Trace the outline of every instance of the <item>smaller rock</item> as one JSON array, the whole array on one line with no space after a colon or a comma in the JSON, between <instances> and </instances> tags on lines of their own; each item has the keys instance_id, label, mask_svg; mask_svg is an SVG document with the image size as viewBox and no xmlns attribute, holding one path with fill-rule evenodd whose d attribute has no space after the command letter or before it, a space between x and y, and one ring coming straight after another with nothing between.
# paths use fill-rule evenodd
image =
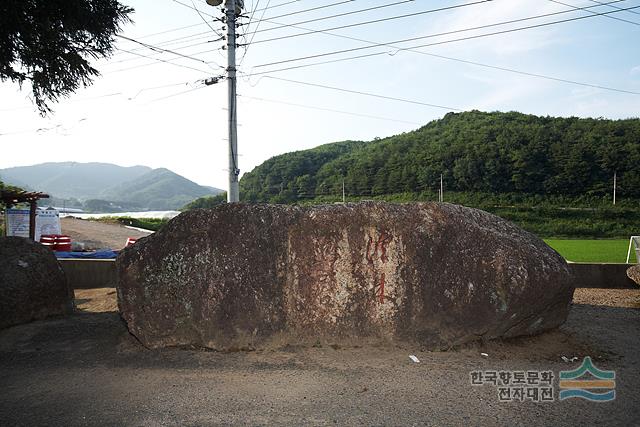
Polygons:
<instances>
[{"instance_id":1,"label":"smaller rock","mask_svg":"<svg viewBox=\"0 0 640 427\"><path fill-rule=\"evenodd\" d=\"M627 272L627 276L637 284L640 285L640 264L636 264L628 269Z\"/></svg>"},{"instance_id":2,"label":"smaller rock","mask_svg":"<svg viewBox=\"0 0 640 427\"><path fill-rule=\"evenodd\" d=\"M70 314L73 310L73 293L69 288L63 271L51 250L38 243L19 237L0 237L0 329L48 317Z\"/></svg>"}]
</instances>

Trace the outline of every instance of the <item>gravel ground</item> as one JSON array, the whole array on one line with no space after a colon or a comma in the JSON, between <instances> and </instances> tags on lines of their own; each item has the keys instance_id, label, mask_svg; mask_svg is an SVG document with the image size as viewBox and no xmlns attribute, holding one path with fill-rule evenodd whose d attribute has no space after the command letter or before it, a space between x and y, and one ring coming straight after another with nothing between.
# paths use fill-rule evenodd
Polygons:
<instances>
[{"instance_id":1,"label":"gravel ground","mask_svg":"<svg viewBox=\"0 0 640 427\"><path fill-rule=\"evenodd\" d=\"M428 352L411 345L355 345L344 347L323 343L309 348L289 347L249 352L222 353L181 349L146 350L128 334L117 314L85 311L108 307L103 299L114 298L108 289L77 296L86 310L68 318L36 322L0 331L0 425L263 425L267 424L342 425L538 425L563 426L587 424L632 425L640 424L640 310L628 306L640 298L640 289L627 292L579 290L568 321L561 329L536 337L486 343L445 352ZM560 370L575 369L580 362L564 363L561 356L581 358L589 354L599 368L616 371L616 400L598 404L574 399L549 403L499 402L495 386L471 386L470 370L552 370L556 376ZM416 355L421 363L412 362L408 355Z\"/></svg>"},{"instance_id":2,"label":"gravel ground","mask_svg":"<svg viewBox=\"0 0 640 427\"><path fill-rule=\"evenodd\" d=\"M125 245L128 237L138 238L147 236L150 234L136 230L131 229L119 224L106 223L69 217L61 218L61 224L62 234L69 235L74 242L85 242L85 249L101 249L108 248L116 250L122 249Z\"/></svg>"}]
</instances>

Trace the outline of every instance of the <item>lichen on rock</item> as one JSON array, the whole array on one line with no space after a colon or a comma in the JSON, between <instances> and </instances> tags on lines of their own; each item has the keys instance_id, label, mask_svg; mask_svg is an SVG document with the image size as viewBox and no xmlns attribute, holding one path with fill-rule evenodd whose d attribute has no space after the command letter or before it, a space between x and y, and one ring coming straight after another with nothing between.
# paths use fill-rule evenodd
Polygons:
<instances>
[{"instance_id":1,"label":"lichen on rock","mask_svg":"<svg viewBox=\"0 0 640 427\"><path fill-rule=\"evenodd\" d=\"M68 287L64 272L50 249L29 239L18 237L0 237L0 329L49 317L71 314L73 310L73 293Z\"/></svg>"},{"instance_id":2,"label":"lichen on rock","mask_svg":"<svg viewBox=\"0 0 640 427\"><path fill-rule=\"evenodd\" d=\"M640 285L640 264L637 264L627 269L627 276L637 284Z\"/></svg>"},{"instance_id":3,"label":"lichen on rock","mask_svg":"<svg viewBox=\"0 0 640 427\"><path fill-rule=\"evenodd\" d=\"M124 250L117 259L119 308L131 332L149 347L194 345L219 349L261 346L273 340L296 343L327 338L334 340L377 339L418 342L426 348L442 348L476 340L535 334L559 326L566 318L574 287L565 260L537 237L504 220L482 211L444 203L391 204L376 202L305 207L273 205L226 204L210 210L196 210L183 213L157 233Z\"/></svg>"}]
</instances>

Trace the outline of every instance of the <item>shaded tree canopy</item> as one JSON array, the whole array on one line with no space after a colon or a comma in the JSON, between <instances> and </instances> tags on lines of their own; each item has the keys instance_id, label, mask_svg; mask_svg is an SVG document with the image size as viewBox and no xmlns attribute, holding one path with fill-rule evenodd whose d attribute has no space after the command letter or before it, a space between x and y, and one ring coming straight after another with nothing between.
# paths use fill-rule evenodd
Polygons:
<instances>
[{"instance_id":1,"label":"shaded tree canopy","mask_svg":"<svg viewBox=\"0 0 640 427\"><path fill-rule=\"evenodd\" d=\"M50 103L58 101L60 97L68 96L80 87L87 87L99 73L88 61L109 55L113 51L114 37L123 24L130 21L129 14L134 10L113 0L0 0L0 81L9 81L17 83L21 86L26 82L30 85L35 103L41 114L45 115L51 111Z\"/></svg>"},{"instance_id":2,"label":"shaded tree canopy","mask_svg":"<svg viewBox=\"0 0 640 427\"><path fill-rule=\"evenodd\" d=\"M471 111L463 113L451 113L414 131L369 142L349 141L324 145L313 149L284 154L270 159L243 176L240 185L242 201L289 203L326 195L341 195L343 185L348 196L371 196L438 191L441 173L447 191L500 194L545 195L601 197L610 194L613 174L617 173L618 196L640 199L640 119L619 120L541 117L513 112L508 113Z\"/></svg>"},{"instance_id":3,"label":"shaded tree canopy","mask_svg":"<svg viewBox=\"0 0 640 427\"><path fill-rule=\"evenodd\" d=\"M22 189L14 186L8 185L0 181L0 194L1 194L6 191L10 192L15 191L22 191ZM0 211L10 207L13 205L4 201L0 198Z\"/></svg>"}]
</instances>

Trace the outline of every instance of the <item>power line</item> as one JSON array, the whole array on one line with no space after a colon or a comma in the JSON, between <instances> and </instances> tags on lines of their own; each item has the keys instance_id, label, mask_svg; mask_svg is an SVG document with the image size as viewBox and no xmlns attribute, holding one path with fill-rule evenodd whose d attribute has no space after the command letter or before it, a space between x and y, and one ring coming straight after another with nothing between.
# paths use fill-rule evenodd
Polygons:
<instances>
[{"instance_id":1,"label":"power line","mask_svg":"<svg viewBox=\"0 0 640 427\"><path fill-rule=\"evenodd\" d=\"M201 11L196 7L180 1L178 0L172 0L173 2L183 6L199 12L200 13L213 19L221 22L225 21L221 18Z\"/></svg>"},{"instance_id":2,"label":"power line","mask_svg":"<svg viewBox=\"0 0 640 427\"><path fill-rule=\"evenodd\" d=\"M320 21L362 13L394 6L411 2L415 2L415 0L403 0L392 3L380 5L348 12L315 18L304 21L297 22L290 25L297 25ZM283 25L281 26L264 29L258 32L266 32L286 27L289 25ZM340 2L335 4L327 5L302 11L300 12L304 12L312 10L320 9L338 4L346 3L344 2ZM295 14L294 12L290 14L287 14L269 18L270 20ZM425 12L418 12L414 14L408 14L405 16L413 16L422 14ZM458 6L452 6L451 8L460 7ZM488 2L493 0L484 0Z\"/></svg>"},{"instance_id":3,"label":"power line","mask_svg":"<svg viewBox=\"0 0 640 427\"><path fill-rule=\"evenodd\" d=\"M139 90L134 96L128 98L129 102L135 99L142 93L146 91L148 91L167 88L172 87L188 85L192 83L193 82L182 82L178 83L168 84L157 86L144 88ZM200 82L200 80L195 82L196 83Z\"/></svg>"},{"instance_id":4,"label":"power line","mask_svg":"<svg viewBox=\"0 0 640 427\"><path fill-rule=\"evenodd\" d=\"M413 100L388 96L366 92L341 88L320 84L300 81L269 76L265 76L264 78L287 82L297 84L343 92L354 94L401 102L448 110L449 111L464 111L457 108Z\"/></svg>"},{"instance_id":5,"label":"power line","mask_svg":"<svg viewBox=\"0 0 640 427\"><path fill-rule=\"evenodd\" d=\"M204 25L204 23L196 23L198 24L193 24L174 28L154 33L148 34L141 36L137 38L140 39L148 38L169 33L174 32L181 30L200 26Z\"/></svg>"},{"instance_id":6,"label":"power line","mask_svg":"<svg viewBox=\"0 0 640 427\"><path fill-rule=\"evenodd\" d=\"M92 97L79 99L75 100L66 100L65 103L71 103L80 102L111 97L115 96L122 95L122 92L117 92L115 93L105 94ZM21 106L23 107L18 107L6 108L0 109L0 111L5 112L15 111L25 109L30 109L34 106Z\"/></svg>"},{"instance_id":7,"label":"power line","mask_svg":"<svg viewBox=\"0 0 640 427\"><path fill-rule=\"evenodd\" d=\"M172 50L179 51L193 47L204 45L221 40L207 40L203 42L199 42L175 48ZM129 62L140 59L140 57L134 57L130 58L127 58L115 61L110 61L108 65L111 65L119 63ZM205 38L210 39L210 32L206 31L207 36L197 38L193 41ZM161 55L165 52L157 52L154 54L148 56L151 57L156 56ZM133 49L130 51L134 52L145 49L144 47L139 49ZM189 40L184 40L177 43L182 43L189 42ZM159 44L154 46L160 46Z\"/></svg>"},{"instance_id":8,"label":"power line","mask_svg":"<svg viewBox=\"0 0 640 427\"><path fill-rule=\"evenodd\" d=\"M166 60L162 60L159 58L155 58L150 56L142 55L138 54L134 52L127 52L133 54L142 56L155 61L160 61L158 62L152 62L129 67L109 72L109 73L126 71L156 65L160 62L171 63L175 61L182 59L180 58L174 58ZM222 50L224 48L220 48L210 49L193 53L192 56L210 53ZM210 61L209 63L212 63L221 69L225 69L214 61ZM178 65L177 63L173 65Z\"/></svg>"},{"instance_id":9,"label":"power line","mask_svg":"<svg viewBox=\"0 0 640 427\"><path fill-rule=\"evenodd\" d=\"M395 19L406 17L408 15L402 15L394 17L386 18L378 20L360 22L328 28L320 30L313 30L302 33L259 40L253 43L263 43L275 41L320 33L324 31L330 31L349 28ZM525 21L535 19L551 16L574 12L571 10L565 10L563 11L550 13L527 18L523 18L492 24L447 32L437 34L424 37L420 37L404 40L405 41L417 40L418 39L438 36L479 29ZM451 7L462 7L477 4L475 3L468 3L466 4ZM609 3L617 3L627 1L625 0L616 0ZM430 12L436 12L442 9L434 9ZM283 26L292 26L295 24L283 24ZM591 6L587 8L594 8L599 6ZM613 12L606 12L601 14L615 13ZM493 0L485 0L485 2L491 1ZM402 42L403 41L397 41L393 43ZM428 11L421 13L427 13Z\"/></svg>"},{"instance_id":10,"label":"power line","mask_svg":"<svg viewBox=\"0 0 640 427\"><path fill-rule=\"evenodd\" d=\"M211 24L204 18L203 14L195 5L194 0L190 0L192 1L193 8L197 13L204 23L210 28L212 32L219 36L220 38L224 39L224 36L213 28Z\"/></svg>"},{"instance_id":11,"label":"power line","mask_svg":"<svg viewBox=\"0 0 640 427\"><path fill-rule=\"evenodd\" d=\"M238 94L238 96L243 98L266 102L286 105L298 107L315 110L337 113L354 116L375 119L394 122L416 125L420 125L420 123L396 119L393 119L384 117L352 112L321 107L302 104L287 102L288 101L275 100L249 96Z\"/></svg>"},{"instance_id":12,"label":"power line","mask_svg":"<svg viewBox=\"0 0 640 427\"><path fill-rule=\"evenodd\" d=\"M166 63L174 66L188 69L196 71L210 75L210 71L207 71L193 67L181 64L174 63L170 60L164 60L160 58L154 58L147 55L141 54L136 52L130 51L120 48L115 49L134 55L150 59L157 62L147 64L143 64L139 66L132 67L110 71L107 74L115 73L129 70L151 65L158 63ZM180 59L178 58L174 58L173 60Z\"/></svg>"},{"instance_id":13,"label":"power line","mask_svg":"<svg viewBox=\"0 0 640 427\"><path fill-rule=\"evenodd\" d=\"M153 51L158 52L164 52L179 56L184 58L193 60L204 64L210 67L210 63L200 58L192 57L194 56L187 55L171 50L141 42L137 40L121 35L116 35L119 37L124 39L141 45ZM220 68L225 68L217 64L216 64ZM215 61L210 61L212 62L215 64Z\"/></svg>"},{"instance_id":14,"label":"power line","mask_svg":"<svg viewBox=\"0 0 640 427\"><path fill-rule=\"evenodd\" d=\"M154 33L147 34L142 36L139 36L138 39L142 39L147 38L178 31L185 29L201 26L206 24L209 25L210 23L207 21L200 23L187 25L173 28ZM214 21L222 22L221 18L208 14L201 11L197 10L198 12L208 16ZM191 9L195 9L194 7L182 2L175 0L171 0L183 6L187 7ZM169 40L171 41L192 37L190 36L186 36ZM161 45L165 42L161 42L156 45ZM203 33L199 33L195 35L205 34ZM142 50L140 49L133 49L136 50Z\"/></svg>"},{"instance_id":15,"label":"power line","mask_svg":"<svg viewBox=\"0 0 640 427\"><path fill-rule=\"evenodd\" d=\"M207 85L203 85L201 86L200 86L176 93L166 96L159 98L154 99L148 102L147 105L153 103L157 102L171 98L185 94L189 93L208 87Z\"/></svg>"},{"instance_id":16,"label":"power line","mask_svg":"<svg viewBox=\"0 0 640 427\"><path fill-rule=\"evenodd\" d=\"M389 17L343 25L326 29L323 31L328 31L349 28L383 22L410 17L450 10L492 2L494 0L479 0L474 2L426 10L423 11ZM314 30L308 32L276 37L269 39L258 40L254 43L262 43L303 36L317 33L321 30ZM276 27L275 29L313 22L314 21L303 21L292 24L283 24L282 27ZM626 0L618 0L622 2Z\"/></svg>"},{"instance_id":17,"label":"power line","mask_svg":"<svg viewBox=\"0 0 640 427\"><path fill-rule=\"evenodd\" d=\"M282 3L278 4L263 8L264 9L257 9L256 12L266 10L273 9L288 5L302 1L303 0L292 0Z\"/></svg>"},{"instance_id":18,"label":"power line","mask_svg":"<svg viewBox=\"0 0 640 427\"><path fill-rule=\"evenodd\" d=\"M640 92L635 92L591 83L581 82L564 78L551 76L537 73L530 72L499 66L442 55L431 53L409 48L403 48L390 44L385 44L385 46L400 50L411 52L440 59L452 61L492 69L543 79L576 85L600 89L617 92L640 95ZM375 45L379 44L369 40L323 31L324 34L332 36ZM359 57L341 59L336 61L326 61L330 63L359 58ZM267 74L270 72L252 74L249 76L256 75ZM387 52L373 54L378 56ZM319 65L324 63L315 63L311 65ZM306 28L300 27L296 27L304 30ZM368 57L373 55L363 55ZM274 72L279 71L283 70L275 70Z\"/></svg>"},{"instance_id":19,"label":"power line","mask_svg":"<svg viewBox=\"0 0 640 427\"><path fill-rule=\"evenodd\" d=\"M253 21L254 16L257 8L259 6L260 0L257 0L255 7L252 7L251 16L250 14L249 20L247 24L238 24L238 26L241 26L246 25L247 30L247 32L250 26Z\"/></svg>"},{"instance_id":20,"label":"power line","mask_svg":"<svg viewBox=\"0 0 640 427\"><path fill-rule=\"evenodd\" d=\"M605 6L610 6L608 7L620 10L620 9L622 9L617 6L613 6L608 3L606 3L594 0L589 0L590 2ZM640 15L640 12L635 11L631 10L628 10L627 12L638 15Z\"/></svg>"},{"instance_id":21,"label":"power line","mask_svg":"<svg viewBox=\"0 0 640 427\"><path fill-rule=\"evenodd\" d=\"M306 9L292 12L276 16L272 16L267 18L268 20L281 18L282 17L286 17L298 14L300 14L327 8L353 2L356 0L344 0L337 2ZM410 0L413 1L415 0Z\"/></svg>"},{"instance_id":22,"label":"power line","mask_svg":"<svg viewBox=\"0 0 640 427\"><path fill-rule=\"evenodd\" d=\"M583 10L588 12L589 13L595 14L596 12L591 11L586 8L587 7L579 7L559 1L555 0L547 0L550 1L550 2L569 7L575 10ZM631 21L621 18L615 16L603 15L603 17L616 20L623 22L628 23L635 25L640 26L640 23L635 22ZM615 7L619 10L621 8Z\"/></svg>"},{"instance_id":23,"label":"power line","mask_svg":"<svg viewBox=\"0 0 640 427\"><path fill-rule=\"evenodd\" d=\"M374 45L340 50L311 55L283 60L257 65L253 68L259 68L304 60L369 49L377 47L382 47L391 44L402 43L447 35L486 28L534 19L563 13L574 12L571 10L564 11L507 21L491 24L439 33L383 43L379 43ZM421 45L398 49L398 51L410 49L414 49L468 40L520 31L591 18L597 16L621 12L618 10L613 11L597 13L597 15L588 15L537 24L505 30L453 39ZM640 8L640 6L634 6L623 10ZM381 52L377 55L385 54L388 52ZM375 54L362 56L375 56ZM617 2L622 1L626 0L617 0Z\"/></svg>"},{"instance_id":24,"label":"power line","mask_svg":"<svg viewBox=\"0 0 640 427\"><path fill-rule=\"evenodd\" d=\"M149 34L137 37L137 39L142 39L151 37L157 35L178 31L184 29L205 25L204 23L199 23L197 24L189 25L175 28L163 31L156 33ZM155 43L155 45L160 46L171 44L179 40L193 38L205 34L211 34L207 31L179 37ZM134 51L144 50L144 48L140 47L135 49L131 49ZM123 53L115 53L114 56L118 55Z\"/></svg>"},{"instance_id":25,"label":"power line","mask_svg":"<svg viewBox=\"0 0 640 427\"><path fill-rule=\"evenodd\" d=\"M268 0L267 5L267 6L263 11L262 15L258 21L249 41L246 46L245 50L240 60L239 66L242 64L245 57L253 40L258 29L264 17L264 13L268 8L271 0Z\"/></svg>"},{"instance_id":26,"label":"power line","mask_svg":"<svg viewBox=\"0 0 640 427\"><path fill-rule=\"evenodd\" d=\"M569 79L503 67L441 55L425 52L410 48L402 48L389 43L382 44L368 40L329 32L322 29L320 32L327 35L367 43L371 45L390 47L399 50L407 51L446 60L513 73L543 79L605 90L638 95L640 93L591 83L581 82ZM385 54L388 52L382 52L370 55L366 55L342 59L334 61L328 61L281 69L260 73L253 73L249 76L267 74L273 72L278 72L287 70L331 63ZM198 43L178 48L179 49L185 49L199 45L208 44L208 42ZM154 62L124 69L128 70L155 64ZM293 28L304 30L309 30L306 28L292 25ZM211 50L200 52L198 54L211 52ZM600 5L608 5L605 3L594 2ZM156 59L142 55L141 57L151 59ZM264 22L271 22L266 19L263 19ZM639 12L633 11L629 11L637 14ZM277 22L273 24L283 25ZM208 32L199 34L210 34ZM615 7L619 10L622 8ZM114 62L122 62L127 60Z\"/></svg>"}]
</instances>

